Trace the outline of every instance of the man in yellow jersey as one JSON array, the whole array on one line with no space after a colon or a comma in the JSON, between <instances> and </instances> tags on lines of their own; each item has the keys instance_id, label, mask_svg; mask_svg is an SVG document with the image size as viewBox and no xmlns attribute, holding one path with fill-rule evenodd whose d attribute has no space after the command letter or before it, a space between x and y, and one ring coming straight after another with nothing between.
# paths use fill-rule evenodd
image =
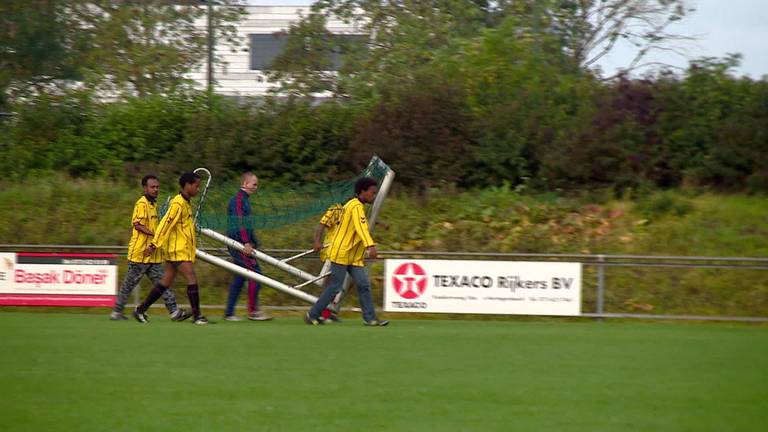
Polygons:
<instances>
[{"instance_id":1,"label":"man in yellow jersey","mask_svg":"<svg viewBox=\"0 0 768 432\"><path fill-rule=\"evenodd\" d=\"M347 273L351 276L357 287L358 297L363 316L364 324L370 326L385 326L390 322L377 319L373 303L369 278L364 263L364 256L367 250L369 258L376 258L377 253L374 241L371 237L364 209L364 204L373 202L378 191L377 181L367 176L358 180L355 185L355 196L344 205L340 221L327 250L327 257L331 261L330 278L327 286L317 301L305 315L303 320L310 325L318 325L321 312L326 308L332 299L341 290Z\"/></svg>"},{"instance_id":2,"label":"man in yellow jersey","mask_svg":"<svg viewBox=\"0 0 768 432\"><path fill-rule=\"evenodd\" d=\"M331 243L323 244L323 238L329 242L334 236L338 227L343 211L343 206L337 203L330 206L323 215L320 220L318 225L315 230L314 237L314 252L320 252L320 259L325 262L328 258L328 247Z\"/></svg>"},{"instance_id":3,"label":"man in yellow jersey","mask_svg":"<svg viewBox=\"0 0 768 432\"><path fill-rule=\"evenodd\" d=\"M320 258L324 265L321 274L327 273L330 268L330 262L327 255L328 246L330 246L330 241L334 236L340 222L343 211L343 206L337 203L330 206L322 216L315 230L313 251L320 252ZM323 310L319 318L322 321L341 322L339 315L340 309L340 305L346 296L349 285L345 283L342 288L333 298L327 308ZM387 224L376 220L376 226L381 225L385 230L389 228ZM324 287L327 287L329 279L326 277Z\"/></svg>"},{"instance_id":4,"label":"man in yellow jersey","mask_svg":"<svg viewBox=\"0 0 768 432\"><path fill-rule=\"evenodd\" d=\"M334 236L339 224L343 210L343 206L337 203L330 206L322 216L315 230L313 250L320 253L320 258L324 265L321 273L326 273L330 267L330 261L328 261L327 251L330 244L325 244L325 242L329 242ZM341 290L336 294L327 308L323 310L319 318L321 320L329 320L335 322L340 321L338 314L338 308L341 301L345 294L344 285ZM324 289L328 284L328 278L325 278Z\"/></svg>"},{"instance_id":5,"label":"man in yellow jersey","mask_svg":"<svg viewBox=\"0 0 768 432\"><path fill-rule=\"evenodd\" d=\"M196 244L195 222L190 200L199 193L200 183L200 176L193 172L183 173L178 182L182 191L171 200L167 213L160 222L152 240L145 250L143 255L150 256L158 249L164 248L165 258L164 274L162 280L155 285L142 304L137 307L133 314L134 318L141 323L149 323L146 311L173 283L177 273L181 273L187 281L187 293L194 318L193 323L199 325L208 324L208 320L201 315L199 303L199 291L194 267Z\"/></svg>"},{"instance_id":6,"label":"man in yellow jersey","mask_svg":"<svg viewBox=\"0 0 768 432\"><path fill-rule=\"evenodd\" d=\"M162 265L162 250L156 250L151 256L144 256L143 252L151 240L157 227L158 220L156 200L158 196L160 183L157 177L153 175L145 175L141 181L144 194L136 202L131 219L132 227L132 234L128 248L128 269L124 280L119 290L116 302L110 317L111 320L128 320L123 311L130 294L139 283L144 274L155 284L160 282L163 274ZM192 315L178 307L173 292L169 288L162 296L172 321L183 321Z\"/></svg>"}]
</instances>

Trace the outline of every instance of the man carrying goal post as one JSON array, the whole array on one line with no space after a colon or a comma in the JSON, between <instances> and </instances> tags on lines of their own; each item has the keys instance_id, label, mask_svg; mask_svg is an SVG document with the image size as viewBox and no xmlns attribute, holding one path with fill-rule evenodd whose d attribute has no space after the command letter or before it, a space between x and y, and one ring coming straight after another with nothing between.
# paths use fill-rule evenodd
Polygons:
<instances>
[{"instance_id":1,"label":"man carrying goal post","mask_svg":"<svg viewBox=\"0 0 768 432\"><path fill-rule=\"evenodd\" d=\"M321 315L333 299L342 289L347 273L351 276L355 283L357 288L358 297L363 316L364 324L370 326L386 326L390 322L377 319L372 297L370 282L364 262L366 251L370 258L376 258L377 253L374 241L371 237L363 205L373 203L378 191L377 181L369 177L364 177L355 182L355 197L349 200L343 207L333 231L332 235L326 236L331 239L324 256L330 261L330 275L327 284L318 300L306 314L303 320L310 325L322 324ZM314 247L323 246L318 240L323 231L319 227L316 231Z\"/></svg>"},{"instance_id":2,"label":"man carrying goal post","mask_svg":"<svg viewBox=\"0 0 768 432\"><path fill-rule=\"evenodd\" d=\"M315 230L314 237L314 245L313 250L320 253L320 259L324 264L320 274L326 274L330 268L331 261L328 256L328 248L330 245L330 241L334 236L341 220L341 216L343 212L343 204L337 203L330 206L322 216ZM342 302L348 293L349 284L345 283L342 288L333 298L331 302L321 314L319 319L323 321L341 322L339 315ZM382 226L385 230L389 228L387 224L376 220L375 225ZM328 280L326 277L326 282L324 287L327 287Z\"/></svg>"}]
</instances>

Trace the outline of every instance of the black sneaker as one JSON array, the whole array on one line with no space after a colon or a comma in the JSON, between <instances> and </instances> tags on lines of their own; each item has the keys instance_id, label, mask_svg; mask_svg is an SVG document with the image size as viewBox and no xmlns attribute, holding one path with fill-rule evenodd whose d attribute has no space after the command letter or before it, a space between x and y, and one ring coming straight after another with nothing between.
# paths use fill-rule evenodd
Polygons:
<instances>
[{"instance_id":1,"label":"black sneaker","mask_svg":"<svg viewBox=\"0 0 768 432\"><path fill-rule=\"evenodd\" d=\"M145 312L139 312L137 308L132 314L133 316L138 322L146 324L150 322L149 321L148 317Z\"/></svg>"},{"instance_id":2,"label":"black sneaker","mask_svg":"<svg viewBox=\"0 0 768 432\"><path fill-rule=\"evenodd\" d=\"M318 319L314 319L310 317L309 312L307 312L304 316L304 321L307 325L311 325L315 326L324 324L322 323L324 322Z\"/></svg>"},{"instance_id":3,"label":"black sneaker","mask_svg":"<svg viewBox=\"0 0 768 432\"><path fill-rule=\"evenodd\" d=\"M209 321L203 316L199 316L195 318L194 317L193 324L198 325L205 325L209 324Z\"/></svg>"},{"instance_id":4,"label":"black sneaker","mask_svg":"<svg viewBox=\"0 0 768 432\"><path fill-rule=\"evenodd\" d=\"M186 310L182 308L178 308L173 314L172 313L170 319L173 321L180 322L185 320L189 318L193 315L190 311L186 311Z\"/></svg>"},{"instance_id":5,"label":"black sneaker","mask_svg":"<svg viewBox=\"0 0 768 432\"><path fill-rule=\"evenodd\" d=\"M376 320L367 321L363 321L364 326L386 326L390 323L389 322L388 320L382 320L374 319Z\"/></svg>"}]
</instances>

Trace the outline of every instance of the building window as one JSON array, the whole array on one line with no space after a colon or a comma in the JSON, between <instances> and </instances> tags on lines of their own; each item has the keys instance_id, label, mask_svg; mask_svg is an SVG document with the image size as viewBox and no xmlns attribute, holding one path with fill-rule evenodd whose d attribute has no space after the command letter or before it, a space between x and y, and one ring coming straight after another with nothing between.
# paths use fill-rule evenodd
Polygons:
<instances>
[{"instance_id":1,"label":"building window","mask_svg":"<svg viewBox=\"0 0 768 432\"><path fill-rule=\"evenodd\" d=\"M283 50L287 42L287 36L283 34L250 34L250 70L268 70L274 60Z\"/></svg>"},{"instance_id":2,"label":"building window","mask_svg":"<svg viewBox=\"0 0 768 432\"><path fill-rule=\"evenodd\" d=\"M269 70L276 57L282 53L288 40L288 36L284 34L250 34L250 70ZM334 39L338 40L338 44L333 48L331 55L331 70L337 70L341 67L343 56L351 44L365 43L366 37L363 35L333 35Z\"/></svg>"},{"instance_id":3,"label":"building window","mask_svg":"<svg viewBox=\"0 0 768 432\"><path fill-rule=\"evenodd\" d=\"M334 35L334 39L337 43L332 50L331 58L332 70L336 71L340 69L342 65L344 55L355 45L364 44L368 38L364 35Z\"/></svg>"}]
</instances>

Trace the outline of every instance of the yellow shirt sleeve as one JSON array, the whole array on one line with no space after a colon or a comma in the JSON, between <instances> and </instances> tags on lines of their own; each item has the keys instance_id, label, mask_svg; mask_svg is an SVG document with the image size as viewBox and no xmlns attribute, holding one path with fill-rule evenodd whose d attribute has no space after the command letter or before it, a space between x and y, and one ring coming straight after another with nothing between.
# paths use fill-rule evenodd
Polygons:
<instances>
[{"instance_id":1,"label":"yellow shirt sleeve","mask_svg":"<svg viewBox=\"0 0 768 432\"><path fill-rule=\"evenodd\" d=\"M167 240L173 228L179 221L182 214L181 206L177 203L171 202L168 211L161 221L156 231L153 239L151 243L153 245L157 248L160 248Z\"/></svg>"},{"instance_id":2,"label":"yellow shirt sleeve","mask_svg":"<svg viewBox=\"0 0 768 432\"><path fill-rule=\"evenodd\" d=\"M145 226L148 226L149 214L146 203L140 200L136 205L131 223L133 227L133 224L139 223Z\"/></svg>"},{"instance_id":3,"label":"yellow shirt sleeve","mask_svg":"<svg viewBox=\"0 0 768 432\"><path fill-rule=\"evenodd\" d=\"M353 213L351 216L351 221L355 231L360 238L365 248L372 246L375 244L370 234L369 228L363 205L355 206L351 209Z\"/></svg>"},{"instance_id":4,"label":"yellow shirt sleeve","mask_svg":"<svg viewBox=\"0 0 768 432\"><path fill-rule=\"evenodd\" d=\"M336 226L339 222L343 211L343 207L339 204L335 204L329 207L321 218L320 223L330 228Z\"/></svg>"},{"instance_id":5,"label":"yellow shirt sleeve","mask_svg":"<svg viewBox=\"0 0 768 432\"><path fill-rule=\"evenodd\" d=\"M333 213L333 209L329 208L320 219L319 223L326 226L326 227L330 227L332 224Z\"/></svg>"}]
</instances>

